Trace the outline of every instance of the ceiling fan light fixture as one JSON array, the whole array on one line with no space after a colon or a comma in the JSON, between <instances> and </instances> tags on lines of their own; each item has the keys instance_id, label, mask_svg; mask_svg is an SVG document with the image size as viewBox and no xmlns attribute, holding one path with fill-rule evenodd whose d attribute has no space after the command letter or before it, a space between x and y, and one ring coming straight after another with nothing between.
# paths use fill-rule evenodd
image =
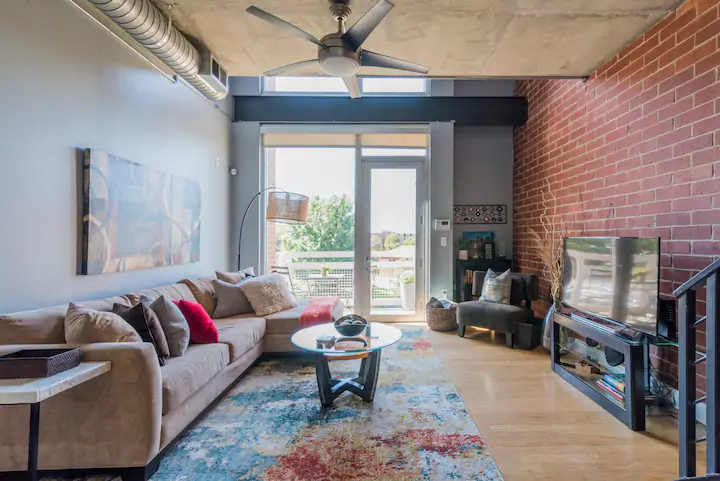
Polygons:
<instances>
[{"instance_id":1,"label":"ceiling fan light fixture","mask_svg":"<svg viewBox=\"0 0 720 481\"><path fill-rule=\"evenodd\" d=\"M327 75L339 77L345 77L355 75L360 67L360 63L350 57L338 56L336 57L329 57L320 61L320 67Z\"/></svg>"}]
</instances>

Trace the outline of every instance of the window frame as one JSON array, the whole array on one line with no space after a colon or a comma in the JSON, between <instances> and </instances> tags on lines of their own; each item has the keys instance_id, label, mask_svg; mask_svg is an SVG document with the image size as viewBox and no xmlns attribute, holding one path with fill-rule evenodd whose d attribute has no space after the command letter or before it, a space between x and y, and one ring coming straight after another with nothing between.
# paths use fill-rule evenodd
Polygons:
<instances>
[{"instance_id":1,"label":"window frame","mask_svg":"<svg viewBox=\"0 0 720 481\"><path fill-rule=\"evenodd\" d=\"M262 96L291 96L295 97L308 96L333 97L347 97L349 92L313 91L286 91L268 90L268 81L273 77L267 77L263 76L261 79L260 91ZM430 88L430 79L425 77L413 77L409 76L406 78L417 78L423 80L424 87L424 91L408 92L365 92L363 89L363 78L404 78L406 77L358 77L361 92L364 97L428 97L431 95ZM313 76L307 78L327 78L321 77Z\"/></svg>"}]
</instances>

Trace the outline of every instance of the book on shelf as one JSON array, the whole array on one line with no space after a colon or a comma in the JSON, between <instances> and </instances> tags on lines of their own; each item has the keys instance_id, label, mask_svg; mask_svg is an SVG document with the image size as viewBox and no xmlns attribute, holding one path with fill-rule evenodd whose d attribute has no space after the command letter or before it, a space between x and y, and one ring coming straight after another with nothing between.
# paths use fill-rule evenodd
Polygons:
<instances>
[{"instance_id":1,"label":"book on shelf","mask_svg":"<svg viewBox=\"0 0 720 481\"><path fill-rule=\"evenodd\" d=\"M618 391L624 394L625 386L625 382L610 374L605 374L603 380Z\"/></svg>"},{"instance_id":2,"label":"book on shelf","mask_svg":"<svg viewBox=\"0 0 720 481\"><path fill-rule=\"evenodd\" d=\"M620 401L624 401L624 394L616 390L606 382L602 380L598 380L596 383L601 389Z\"/></svg>"}]
</instances>

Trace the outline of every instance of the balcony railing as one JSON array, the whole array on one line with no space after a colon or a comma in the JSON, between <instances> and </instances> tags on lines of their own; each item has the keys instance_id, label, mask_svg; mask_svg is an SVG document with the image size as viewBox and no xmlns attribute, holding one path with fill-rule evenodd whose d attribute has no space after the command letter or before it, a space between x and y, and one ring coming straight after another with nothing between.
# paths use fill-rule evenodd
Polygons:
<instances>
[{"instance_id":1,"label":"balcony railing","mask_svg":"<svg viewBox=\"0 0 720 481\"><path fill-rule=\"evenodd\" d=\"M289 270L296 297L305 298L324 296L336 296L341 298L347 307L352 307L354 296L354 251L328 251L324 252L277 252L275 266L286 266ZM371 281L371 307L376 309L401 307L401 275L407 271L415 271L414 249L408 249L403 253L404 259L392 259L393 251L374 251L371 255L372 262ZM327 278L322 278L322 271L325 266L331 270Z\"/></svg>"}]
</instances>

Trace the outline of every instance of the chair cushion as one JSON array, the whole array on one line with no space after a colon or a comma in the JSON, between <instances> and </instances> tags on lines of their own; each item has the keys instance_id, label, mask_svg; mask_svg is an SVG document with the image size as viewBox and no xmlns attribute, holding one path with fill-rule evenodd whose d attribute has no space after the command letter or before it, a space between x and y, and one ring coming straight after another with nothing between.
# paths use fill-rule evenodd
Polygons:
<instances>
[{"instance_id":1,"label":"chair cushion","mask_svg":"<svg viewBox=\"0 0 720 481\"><path fill-rule=\"evenodd\" d=\"M203 345L190 345L186 352L182 356L168 359L165 365L160 370L162 378L162 415L179 407L186 400L199 390L225 367L229 364L229 347L225 344L205 344Z\"/></svg>"},{"instance_id":2,"label":"chair cushion","mask_svg":"<svg viewBox=\"0 0 720 481\"><path fill-rule=\"evenodd\" d=\"M238 359L260 342L265 334L266 326L266 322L264 318L256 317L229 317L231 318L219 319L214 321L218 331L219 342L229 346L230 360L231 363Z\"/></svg>"},{"instance_id":3,"label":"chair cushion","mask_svg":"<svg viewBox=\"0 0 720 481\"><path fill-rule=\"evenodd\" d=\"M299 328L299 318L309 304L309 300L298 300L298 305L292 308L281 311L270 315L264 316L266 321L266 332L269 334L291 334L296 332ZM342 317L344 310L344 305L342 301L338 301L333 310L333 320Z\"/></svg>"},{"instance_id":4,"label":"chair cushion","mask_svg":"<svg viewBox=\"0 0 720 481\"><path fill-rule=\"evenodd\" d=\"M483 282L481 298L486 301L507 304L509 303L511 284L511 272L509 269L501 274L499 274L488 268Z\"/></svg>"},{"instance_id":5,"label":"chair cushion","mask_svg":"<svg viewBox=\"0 0 720 481\"><path fill-rule=\"evenodd\" d=\"M475 301L463 302L458 304L458 323L462 325L476 326L507 333L515 333L517 323L532 318L532 311L526 308L505 304L483 301Z\"/></svg>"}]
</instances>

